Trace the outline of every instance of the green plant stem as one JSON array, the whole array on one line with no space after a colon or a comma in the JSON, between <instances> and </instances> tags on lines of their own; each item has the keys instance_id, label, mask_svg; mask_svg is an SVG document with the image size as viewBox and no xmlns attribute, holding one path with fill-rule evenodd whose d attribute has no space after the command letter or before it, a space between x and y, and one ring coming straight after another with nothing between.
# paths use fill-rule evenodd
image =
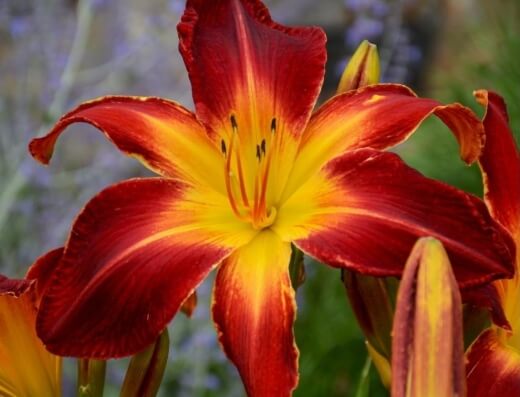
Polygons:
<instances>
[{"instance_id":1,"label":"green plant stem","mask_svg":"<svg viewBox=\"0 0 520 397\"><path fill-rule=\"evenodd\" d=\"M102 397L105 383L106 365L106 361L100 360L78 359L78 376L77 397Z\"/></svg>"},{"instance_id":2,"label":"green plant stem","mask_svg":"<svg viewBox=\"0 0 520 397\"><path fill-rule=\"evenodd\" d=\"M141 352L137 354L131 359L121 390L120 397L155 397L160 387L168 359L169 347L169 337L168 330L165 329L156 342Z\"/></svg>"}]
</instances>

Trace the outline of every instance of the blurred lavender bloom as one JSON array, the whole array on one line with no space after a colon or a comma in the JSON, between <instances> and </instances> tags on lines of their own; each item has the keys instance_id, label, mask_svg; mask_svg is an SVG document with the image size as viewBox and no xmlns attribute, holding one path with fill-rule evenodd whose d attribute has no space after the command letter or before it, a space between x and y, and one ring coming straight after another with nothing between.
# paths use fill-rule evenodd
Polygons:
<instances>
[{"instance_id":1,"label":"blurred lavender bloom","mask_svg":"<svg viewBox=\"0 0 520 397\"><path fill-rule=\"evenodd\" d=\"M206 380L205 387L210 390L214 390L218 389L221 384L221 383L220 379L216 376L212 374L209 374L206 378Z\"/></svg>"},{"instance_id":2,"label":"blurred lavender bloom","mask_svg":"<svg viewBox=\"0 0 520 397\"><path fill-rule=\"evenodd\" d=\"M182 14L183 11L185 6L185 1L181 0L169 0L168 4L169 10L175 14Z\"/></svg>"},{"instance_id":3,"label":"blurred lavender bloom","mask_svg":"<svg viewBox=\"0 0 520 397\"><path fill-rule=\"evenodd\" d=\"M390 10L390 8L388 4L383 0L378 0L380 1L372 1L371 7L370 8L372 13L374 17L379 18L383 18L387 16Z\"/></svg>"},{"instance_id":4,"label":"blurred lavender bloom","mask_svg":"<svg viewBox=\"0 0 520 397\"><path fill-rule=\"evenodd\" d=\"M363 16L355 20L350 29L347 30L346 35L346 41L349 46L354 48L361 42L366 39L370 41L374 41L383 33L384 27L384 23L380 20L373 18Z\"/></svg>"},{"instance_id":5,"label":"blurred lavender bloom","mask_svg":"<svg viewBox=\"0 0 520 397\"><path fill-rule=\"evenodd\" d=\"M367 5L367 3L371 3L364 0L345 0L344 3L345 8L350 11L355 12L359 12L365 9Z\"/></svg>"},{"instance_id":6,"label":"blurred lavender bloom","mask_svg":"<svg viewBox=\"0 0 520 397\"><path fill-rule=\"evenodd\" d=\"M9 30L13 39L18 39L28 33L31 27L30 20L23 16L14 16L10 18L9 26Z\"/></svg>"}]
</instances>

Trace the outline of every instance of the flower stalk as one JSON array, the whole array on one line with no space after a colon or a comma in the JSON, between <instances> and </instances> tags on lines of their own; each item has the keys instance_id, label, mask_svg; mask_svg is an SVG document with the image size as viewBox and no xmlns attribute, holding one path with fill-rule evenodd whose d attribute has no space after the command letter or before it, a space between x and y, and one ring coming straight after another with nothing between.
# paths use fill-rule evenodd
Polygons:
<instances>
[{"instance_id":1,"label":"flower stalk","mask_svg":"<svg viewBox=\"0 0 520 397\"><path fill-rule=\"evenodd\" d=\"M154 397L158 392L164 373L168 359L169 349L169 338L168 329L166 328L159 337L155 343L133 357L130 362L121 391L120 397Z\"/></svg>"},{"instance_id":2,"label":"flower stalk","mask_svg":"<svg viewBox=\"0 0 520 397\"><path fill-rule=\"evenodd\" d=\"M106 372L106 360L84 359L78 359L78 376L77 397L102 397L104 388Z\"/></svg>"}]
</instances>

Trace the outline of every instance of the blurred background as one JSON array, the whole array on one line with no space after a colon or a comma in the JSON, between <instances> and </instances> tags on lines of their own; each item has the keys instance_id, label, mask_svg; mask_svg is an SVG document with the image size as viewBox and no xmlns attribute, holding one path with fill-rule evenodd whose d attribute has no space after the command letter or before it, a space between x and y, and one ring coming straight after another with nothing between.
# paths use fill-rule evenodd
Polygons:
<instances>
[{"instance_id":1,"label":"blurred background","mask_svg":"<svg viewBox=\"0 0 520 397\"><path fill-rule=\"evenodd\" d=\"M90 197L111 183L130 177L147 175L137 162L122 156L89 126L74 125L75 133L63 135L50 168L41 167L29 157L26 147L30 138L45 132L64 112L82 101L106 94L128 94L162 96L174 99L191 107L190 85L177 46L176 26L184 7L183 0L0 0L0 272L12 277L23 276L27 267L40 254L63 244L74 216ZM310 24L322 26L327 31L329 56L326 79L321 101L333 94L349 56L362 39L378 43L385 82L406 82L422 96L430 96L445 102L459 101L482 113L472 98L472 91L480 87L498 90L508 102L513 131L520 132L520 2L516 0L354 0L266 0L275 20L285 24ZM300 353L300 385L294 396L357 396L361 374L367 355L361 334L348 305L338 271L305 260L307 279L297 294L299 312L295 331ZM210 318L209 303L212 279L199 288L199 304L192 319L178 315L170 326L171 346L169 363L160 395L185 397L244 396L237 372L220 351ZM482 191L478 169L465 167L457 156L457 145L445 126L436 119L429 119L410 140L396 149L411 165L428 175L480 195ZM124 376L126 360L109 362L106 396L115 395ZM370 397L387 395L372 369L368 378ZM65 395L73 395L75 369L72 362L66 364Z\"/></svg>"}]
</instances>

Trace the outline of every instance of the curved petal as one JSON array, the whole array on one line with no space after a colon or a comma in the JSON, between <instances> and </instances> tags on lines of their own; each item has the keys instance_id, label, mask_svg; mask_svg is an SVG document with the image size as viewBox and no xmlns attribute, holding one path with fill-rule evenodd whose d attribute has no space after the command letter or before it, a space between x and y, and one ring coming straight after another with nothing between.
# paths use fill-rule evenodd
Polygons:
<instances>
[{"instance_id":1,"label":"curved petal","mask_svg":"<svg viewBox=\"0 0 520 397\"><path fill-rule=\"evenodd\" d=\"M479 160L484 177L485 191L485 199L494 218L506 227L511 233L520 235L520 154L517 148L516 143L510 128L506 105L502 97L495 93L483 90L475 91L475 96L478 102L486 108L486 113L484 119L484 124L486 135L486 143L482 156Z\"/></svg>"},{"instance_id":2,"label":"curved petal","mask_svg":"<svg viewBox=\"0 0 520 397\"><path fill-rule=\"evenodd\" d=\"M298 381L298 351L294 341L293 326L296 310L294 289L292 290L288 269L291 252L290 244L282 242L278 236L270 231L264 231L246 246L237 251L225 261L219 269L213 294L213 316L224 351L238 368L249 397L290 396Z\"/></svg>"},{"instance_id":3,"label":"curved petal","mask_svg":"<svg viewBox=\"0 0 520 397\"><path fill-rule=\"evenodd\" d=\"M514 137L510 128L506 105L502 97L495 93L484 90L478 90L474 94L478 102L485 107L484 125L486 134L486 144L482 155L479 161L483 176L485 199L492 216L506 228L513 236L517 244L517 249L520 242L520 156ZM514 333L510 343L520 348L520 335L517 331L520 326L520 294L518 269L520 258L520 254L517 250L517 270L514 280L500 280L495 286L499 292L501 304L507 317L511 324Z\"/></svg>"},{"instance_id":4,"label":"curved petal","mask_svg":"<svg viewBox=\"0 0 520 397\"><path fill-rule=\"evenodd\" d=\"M320 107L312 117L303 136L288 187L283 197L287 197L305 181L309 175L314 173L329 160L347 151L363 148L368 148L384 150L407 139L429 115L434 114L442 120L453 132L459 143L461 157L468 163L474 162L480 154L484 143L484 131L481 123L471 110L459 104L443 105L433 99L419 98L407 87L394 84L379 84L337 95Z\"/></svg>"},{"instance_id":5,"label":"curved petal","mask_svg":"<svg viewBox=\"0 0 520 397\"><path fill-rule=\"evenodd\" d=\"M286 182L302 131L308 121L323 82L326 61L325 34L320 28L289 28L273 22L266 7L259 0L189 0L178 28L180 39L180 49L189 73L197 115L208 128L211 138L225 149L238 144L247 187L248 195L254 191L254 183L262 153L270 153L271 172L270 181L276 181L268 193L277 201ZM232 139L236 130L238 138Z\"/></svg>"},{"instance_id":6,"label":"curved petal","mask_svg":"<svg viewBox=\"0 0 520 397\"><path fill-rule=\"evenodd\" d=\"M274 116L283 124L288 126L288 132L298 135L306 124L316 100L323 80L326 57L325 43L326 39L324 32L318 28L289 28L273 22L266 7L259 0L189 0L178 28L180 39L180 50L189 72L197 114L203 122L216 131L222 128L229 129L229 115L236 113L237 121L249 119L247 124L270 131L271 120ZM254 135L255 131L244 131L245 135ZM268 119L260 120L265 114Z\"/></svg>"},{"instance_id":7,"label":"curved petal","mask_svg":"<svg viewBox=\"0 0 520 397\"><path fill-rule=\"evenodd\" d=\"M53 275L55 270L61 259L65 248L61 247L50 251L38 258L29 268L26 275L26 279L31 280L36 280L36 294L38 306L41 299Z\"/></svg>"},{"instance_id":8,"label":"curved petal","mask_svg":"<svg viewBox=\"0 0 520 397\"><path fill-rule=\"evenodd\" d=\"M233 248L247 243L254 234L249 226L236 220L227 206L226 199L216 194L204 196L207 202L198 202L197 194L178 181L159 178L130 180L111 186L92 199L81 212L74 224L62 258L45 292L38 315L37 332L49 349L56 354L95 358L105 358L129 355L141 350L155 340L183 303L213 267L229 254Z\"/></svg>"},{"instance_id":9,"label":"curved petal","mask_svg":"<svg viewBox=\"0 0 520 397\"><path fill-rule=\"evenodd\" d=\"M504 312L504 309L501 304L500 296L495 283L492 283L483 285L476 288L472 288L461 291L462 295L462 299L464 303L480 308L486 309L489 313L494 324L506 330L511 331L511 326Z\"/></svg>"},{"instance_id":10,"label":"curved petal","mask_svg":"<svg viewBox=\"0 0 520 397\"><path fill-rule=\"evenodd\" d=\"M27 397L40 396L59 397L61 393L61 359L49 353L37 336L35 328L36 314L36 294L34 281L26 280L12 280L0 275L0 395L10 397Z\"/></svg>"},{"instance_id":11,"label":"curved petal","mask_svg":"<svg viewBox=\"0 0 520 397\"><path fill-rule=\"evenodd\" d=\"M400 276L408 254L418 237L431 236L441 240L449 254L457 280L462 287L479 285L500 277L511 277L513 272L514 245L509 235L499 224L492 220L483 202L477 198L439 182L428 179L409 167L395 154L366 149L348 153L332 161L318 174L291 197L279 211L275 229L286 240L295 239L297 246L310 255L335 267L347 268L367 274L383 276Z\"/></svg>"},{"instance_id":12,"label":"curved petal","mask_svg":"<svg viewBox=\"0 0 520 397\"><path fill-rule=\"evenodd\" d=\"M175 102L160 98L148 97L106 96L84 103L61 117L50 132L45 137L33 139L28 146L33 157L44 164L48 164L52 156L56 142L61 134L71 123L82 122L90 124L99 130L124 153L136 158L153 171L162 175L175 177L187 181L204 181L224 192L224 160L218 148L208 139L204 128L192 113Z\"/></svg>"},{"instance_id":13,"label":"curved petal","mask_svg":"<svg viewBox=\"0 0 520 397\"><path fill-rule=\"evenodd\" d=\"M467 359L466 371L468 396L473 397L506 396L515 396L520 395L520 353L515 349L507 346L498 336L495 330L489 329L480 335L476 341L471 345L466 355Z\"/></svg>"}]
</instances>

